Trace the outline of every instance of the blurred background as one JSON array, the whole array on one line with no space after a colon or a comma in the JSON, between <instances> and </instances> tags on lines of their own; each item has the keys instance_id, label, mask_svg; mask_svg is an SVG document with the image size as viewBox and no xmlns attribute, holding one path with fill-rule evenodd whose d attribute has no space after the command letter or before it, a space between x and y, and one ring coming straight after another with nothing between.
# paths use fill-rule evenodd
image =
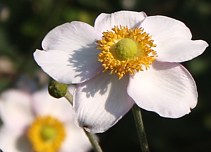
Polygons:
<instances>
[{"instance_id":1,"label":"blurred background","mask_svg":"<svg viewBox=\"0 0 211 152\"><path fill-rule=\"evenodd\" d=\"M0 0L0 92L13 87L22 87L30 85L31 91L42 87L47 84L48 78L40 69L35 62L32 55L36 48L41 49L41 42L48 31L57 26L66 22L70 22L74 20L78 20L86 22L92 25L97 15L103 12L107 13L111 13L115 11L123 10L144 11L148 15L165 15L179 20L185 23L192 31L193 39L202 39L211 44L211 0L118 0ZM210 99L211 73L210 69L211 65L211 52L210 47L201 56L193 60L183 64L192 74L197 84L199 96L197 107L188 115L179 119L169 119L163 118L154 113L142 110L144 123L150 148L152 152L211 152L211 101ZM119 123L104 133L98 134L100 138L100 144L105 152L140 152L140 147L132 114L130 111Z\"/></svg>"}]
</instances>

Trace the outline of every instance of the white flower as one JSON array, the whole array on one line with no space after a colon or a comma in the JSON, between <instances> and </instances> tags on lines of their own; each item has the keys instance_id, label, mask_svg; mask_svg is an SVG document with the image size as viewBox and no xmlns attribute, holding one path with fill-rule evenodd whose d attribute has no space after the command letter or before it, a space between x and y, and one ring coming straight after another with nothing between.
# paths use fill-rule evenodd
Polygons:
<instances>
[{"instance_id":1,"label":"white flower","mask_svg":"<svg viewBox=\"0 0 211 152\"><path fill-rule=\"evenodd\" d=\"M103 132L115 124L135 103L140 107L149 111L153 111L164 117L173 118L177 118L189 113L191 109L195 107L197 103L197 89L194 81L190 73L179 63L190 60L202 54L208 45L204 40L191 40L192 36L188 27L183 23L177 20L164 16L147 16L142 12L120 11L110 14L103 13L98 16L93 27L85 23L75 21L70 23L66 23L55 28L47 34L42 43L43 50L36 50L34 54L35 60L42 69L57 81L69 84L76 84L76 92L74 96L74 106L80 126L86 127L88 131L95 132Z\"/></svg>"},{"instance_id":2,"label":"white flower","mask_svg":"<svg viewBox=\"0 0 211 152\"><path fill-rule=\"evenodd\" d=\"M51 97L48 93L46 89L45 89L30 95L25 93L19 90L9 90L1 94L0 101L0 116L4 124L0 128L0 146L3 151L8 152L25 152L34 151L57 152L82 152L89 151L91 147L88 139L84 133L82 129L74 125L73 120L73 113L71 105L63 98L58 99Z\"/></svg>"}]
</instances>

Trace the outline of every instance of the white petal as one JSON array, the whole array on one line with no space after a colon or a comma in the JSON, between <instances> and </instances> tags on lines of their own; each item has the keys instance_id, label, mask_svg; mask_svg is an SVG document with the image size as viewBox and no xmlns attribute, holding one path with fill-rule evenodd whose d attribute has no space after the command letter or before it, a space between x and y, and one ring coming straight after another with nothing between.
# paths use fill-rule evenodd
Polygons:
<instances>
[{"instance_id":1,"label":"white petal","mask_svg":"<svg viewBox=\"0 0 211 152\"><path fill-rule=\"evenodd\" d=\"M156 48L160 50L161 51L156 51L158 52L158 56L157 60L159 61L174 62L182 62L190 60L202 54L205 50L208 45L205 41L199 40L177 40L179 39L175 40L174 39L173 43L168 42L160 47ZM166 52L162 50L170 50Z\"/></svg>"},{"instance_id":2,"label":"white petal","mask_svg":"<svg viewBox=\"0 0 211 152\"><path fill-rule=\"evenodd\" d=\"M79 50L74 52L74 54L70 54L67 52L62 51L58 50L52 50L46 51L36 50L34 53L34 57L39 66L48 74L54 79L60 82L68 84L75 83L80 83L85 81L88 80L96 75L101 69L100 61L99 63L97 60L97 52L91 48L85 48L81 50Z\"/></svg>"},{"instance_id":3,"label":"white petal","mask_svg":"<svg viewBox=\"0 0 211 152\"><path fill-rule=\"evenodd\" d=\"M88 131L95 132L104 132L115 124L123 115L127 113L129 109L133 106L134 103L131 98L127 95L126 90L128 82L128 76L120 80L116 76L106 73L102 73L96 77L84 83L77 85L77 87L73 104L74 109L76 110L78 120L80 126L87 128Z\"/></svg>"},{"instance_id":4,"label":"white petal","mask_svg":"<svg viewBox=\"0 0 211 152\"><path fill-rule=\"evenodd\" d=\"M64 98L62 98L58 99L51 96L49 94L47 90L48 89L43 89L33 94L33 107L34 111L37 116L46 116L48 115L56 118L63 122L73 122L73 110L71 104Z\"/></svg>"},{"instance_id":5,"label":"white petal","mask_svg":"<svg viewBox=\"0 0 211 152\"><path fill-rule=\"evenodd\" d=\"M9 90L7 91L2 93L0 99L0 115L3 121L4 125L5 125L10 128L16 130L22 130L33 120L33 116L31 108L31 98L29 94L22 92L18 90Z\"/></svg>"},{"instance_id":6,"label":"white petal","mask_svg":"<svg viewBox=\"0 0 211 152\"><path fill-rule=\"evenodd\" d=\"M0 130L0 149L1 149L5 152L19 152L19 151L16 147L16 143L18 138L18 134L16 134L9 129L4 127L1 127Z\"/></svg>"},{"instance_id":7,"label":"white petal","mask_svg":"<svg viewBox=\"0 0 211 152\"><path fill-rule=\"evenodd\" d=\"M13 130L12 130L8 128L3 126L3 127L0 128L0 149L4 150L2 151L5 152L27 152L31 151L30 148L30 146L26 138L21 134L20 133L20 132Z\"/></svg>"},{"instance_id":8,"label":"white petal","mask_svg":"<svg viewBox=\"0 0 211 152\"><path fill-rule=\"evenodd\" d=\"M91 148L92 147L89 141L88 137L87 137L82 129L82 128L74 126L74 124L68 124L65 126L66 130L66 137L64 143L63 143L61 148L60 151L63 152L88 152Z\"/></svg>"},{"instance_id":9,"label":"white petal","mask_svg":"<svg viewBox=\"0 0 211 152\"><path fill-rule=\"evenodd\" d=\"M68 83L80 83L89 79L96 74L100 64L97 60L97 56L99 52L96 48L96 40L99 40L101 37L101 33L99 33L91 26L85 23L81 22L76 22L66 23L55 28L48 33L42 42L42 46L45 51L36 50L34 54L35 60L42 69L53 78L59 82Z\"/></svg>"},{"instance_id":10,"label":"white petal","mask_svg":"<svg viewBox=\"0 0 211 152\"><path fill-rule=\"evenodd\" d=\"M94 45L92 44L95 44L96 40L99 40L101 36L101 33L100 33L91 26L88 24L82 22L74 21L74 22L62 24L62 25L56 27L47 34L44 39L42 43L42 45L43 49L47 51L50 50L58 50L65 51L71 53L74 51L83 49L83 51L88 51L90 47L91 49L89 50L94 49L91 51L95 51L96 49ZM87 48L86 50L83 48Z\"/></svg>"},{"instance_id":11,"label":"white petal","mask_svg":"<svg viewBox=\"0 0 211 152\"><path fill-rule=\"evenodd\" d=\"M132 28L140 26L141 22L145 19L146 15L144 12L140 12L126 11L120 11L111 14L101 13L96 19L94 27L100 32L107 32L105 31L110 30L115 26L127 26L128 28Z\"/></svg>"},{"instance_id":12,"label":"white petal","mask_svg":"<svg viewBox=\"0 0 211 152\"><path fill-rule=\"evenodd\" d=\"M69 85L68 88L69 93L72 95L75 93L75 89L76 89L75 85Z\"/></svg>"},{"instance_id":13,"label":"white petal","mask_svg":"<svg viewBox=\"0 0 211 152\"><path fill-rule=\"evenodd\" d=\"M190 60L203 53L205 49L208 45L205 41L199 40L193 41L191 40L192 36L190 31L188 27L185 24L178 20L163 16L150 16L145 19L141 25L147 33L152 36L152 38L157 46L153 49L157 52L158 56L157 60L161 61L174 62L181 62L185 61Z\"/></svg>"},{"instance_id":14,"label":"white petal","mask_svg":"<svg viewBox=\"0 0 211 152\"><path fill-rule=\"evenodd\" d=\"M141 108L158 113L161 116L171 118L176 118L181 117L189 113L191 109L195 107L197 103L197 96L198 98L197 89L195 83L192 77L189 73L184 67L179 64L174 63L170 63L154 62L153 66L149 70L137 73L134 77L130 79L128 89L128 93Z\"/></svg>"}]
</instances>

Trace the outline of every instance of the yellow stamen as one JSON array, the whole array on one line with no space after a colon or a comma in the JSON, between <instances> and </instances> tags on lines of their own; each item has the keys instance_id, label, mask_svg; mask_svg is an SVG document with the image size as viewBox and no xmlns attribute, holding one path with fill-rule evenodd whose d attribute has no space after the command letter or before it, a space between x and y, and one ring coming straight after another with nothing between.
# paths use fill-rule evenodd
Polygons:
<instances>
[{"instance_id":1,"label":"yellow stamen","mask_svg":"<svg viewBox=\"0 0 211 152\"><path fill-rule=\"evenodd\" d=\"M115 26L112 30L112 31L103 32L103 35L101 40L97 41L97 49L101 50L101 51L98 56L98 61L100 61L105 71L109 70L111 74L117 74L120 80L125 74L129 74L133 75L137 72L149 68L149 67L154 61L157 56L156 52L151 48L156 46L151 38L144 30L140 28L136 28L130 29L128 27L120 26Z\"/></svg>"},{"instance_id":2,"label":"yellow stamen","mask_svg":"<svg viewBox=\"0 0 211 152\"><path fill-rule=\"evenodd\" d=\"M57 119L50 116L45 116L47 117L39 117L33 122L29 128L27 133L29 140L32 145L34 151L37 152L57 152L61 146L61 145L65 138L65 129L62 123Z\"/></svg>"}]
</instances>

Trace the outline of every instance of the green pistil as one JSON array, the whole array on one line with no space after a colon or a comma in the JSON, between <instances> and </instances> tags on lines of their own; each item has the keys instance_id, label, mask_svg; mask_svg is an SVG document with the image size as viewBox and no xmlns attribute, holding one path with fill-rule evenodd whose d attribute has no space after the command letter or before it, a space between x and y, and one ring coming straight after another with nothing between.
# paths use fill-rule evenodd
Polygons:
<instances>
[{"instance_id":1,"label":"green pistil","mask_svg":"<svg viewBox=\"0 0 211 152\"><path fill-rule=\"evenodd\" d=\"M43 126L40 133L43 140L45 141L49 141L53 140L56 136L56 132L55 128L51 127L53 126L45 125L47 126Z\"/></svg>"},{"instance_id":2,"label":"green pistil","mask_svg":"<svg viewBox=\"0 0 211 152\"><path fill-rule=\"evenodd\" d=\"M129 38L124 38L122 39L115 44L111 49L111 51L115 58L120 59L118 60L123 60L132 59L137 56L138 52L138 48L136 42L133 40Z\"/></svg>"}]
</instances>

